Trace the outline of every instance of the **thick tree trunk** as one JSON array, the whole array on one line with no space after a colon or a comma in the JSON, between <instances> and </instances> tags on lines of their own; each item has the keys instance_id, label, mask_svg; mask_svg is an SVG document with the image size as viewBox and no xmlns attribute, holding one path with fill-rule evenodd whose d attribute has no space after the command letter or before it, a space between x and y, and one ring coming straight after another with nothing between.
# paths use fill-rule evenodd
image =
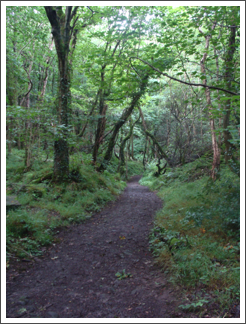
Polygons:
<instances>
[{"instance_id":1,"label":"thick tree trunk","mask_svg":"<svg viewBox=\"0 0 246 324\"><path fill-rule=\"evenodd\" d=\"M70 79L68 65L68 59L67 56L65 61L60 62L59 66L61 70L60 71L59 98L58 115L58 119L59 125L65 127L63 129L54 143L54 168L53 181L58 183L60 182L67 181L69 176L69 150L67 141L67 137L68 133L67 129L69 122L70 109L69 105L70 101Z\"/></svg>"},{"instance_id":2,"label":"thick tree trunk","mask_svg":"<svg viewBox=\"0 0 246 324\"><path fill-rule=\"evenodd\" d=\"M60 6L53 7L45 6L46 13L52 27L52 32L55 44L58 59L59 77L59 102L57 108L58 125L60 129L54 144L54 165L53 182L60 182L67 181L69 177L69 154L67 138L68 136L68 132L67 128L69 124L70 114L71 114L70 105L71 98L70 87L71 59L73 51L75 47L77 30L74 30L76 19L72 28L70 24L77 11L78 6L72 10L73 6L67 6L64 14L62 7ZM72 44L69 44L73 36L74 38Z\"/></svg>"}]
</instances>

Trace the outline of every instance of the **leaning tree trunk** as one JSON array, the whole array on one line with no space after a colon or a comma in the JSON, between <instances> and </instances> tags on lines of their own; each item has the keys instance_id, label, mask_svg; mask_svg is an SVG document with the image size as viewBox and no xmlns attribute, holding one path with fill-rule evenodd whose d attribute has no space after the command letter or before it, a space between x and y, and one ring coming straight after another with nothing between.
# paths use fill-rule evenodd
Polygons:
<instances>
[{"instance_id":1,"label":"leaning tree trunk","mask_svg":"<svg viewBox=\"0 0 246 324\"><path fill-rule=\"evenodd\" d=\"M104 156L104 159L102 163L98 169L101 172L105 170L108 163L110 161L115 144L115 140L118 133L120 129L125 123L138 103L139 100L144 93L147 86L149 76L145 75L142 80L141 82L140 89L133 97L130 106L124 111L123 112L120 118L114 127L114 129L110 139L109 140L108 147L106 152Z\"/></svg>"}]
</instances>

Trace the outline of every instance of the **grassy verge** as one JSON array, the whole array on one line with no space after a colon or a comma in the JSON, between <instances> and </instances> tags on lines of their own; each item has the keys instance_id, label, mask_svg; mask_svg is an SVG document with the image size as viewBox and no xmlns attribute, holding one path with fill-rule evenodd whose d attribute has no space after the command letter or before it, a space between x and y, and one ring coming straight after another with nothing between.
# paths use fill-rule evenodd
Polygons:
<instances>
[{"instance_id":1,"label":"grassy verge","mask_svg":"<svg viewBox=\"0 0 246 324\"><path fill-rule=\"evenodd\" d=\"M42 247L51 244L54 239L54 235L60 227L82 222L91 216L95 212L99 211L108 201L114 200L117 195L125 188L126 184L116 172L118 161L112 161L107 169L103 174L96 172L91 163L91 156L83 153L75 154L70 157L70 174L71 180L68 184L58 185L52 184L50 177L52 173L53 161L41 162L41 156L39 160L35 160L30 170L26 173L23 164L24 152L14 149L7 159L7 189L7 195L15 195L21 204L17 209L7 208L6 229L7 257L7 266L11 257L18 258L26 258L42 254ZM128 167L129 175L139 174L143 172L142 168L138 162L130 162Z\"/></svg>"},{"instance_id":2,"label":"grassy verge","mask_svg":"<svg viewBox=\"0 0 246 324\"><path fill-rule=\"evenodd\" d=\"M158 262L174 284L179 285L186 291L186 299L180 307L187 311L197 312L198 316L204 317L207 311L215 317L230 317L232 307L239 304L240 276L240 192L239 178L223 165L220 175L220 179L214 182L209 179L208 172L211 161L204 159L200 159L173 170L168 170L166 174L157 178L152 176L153 172L153 164L141 180L141 184L149 186L153 190L158 190L158 194L164 201L164 208L156 215L155 226L150 233L150 243L151 249Z\"/></svg>"}]
</instances>

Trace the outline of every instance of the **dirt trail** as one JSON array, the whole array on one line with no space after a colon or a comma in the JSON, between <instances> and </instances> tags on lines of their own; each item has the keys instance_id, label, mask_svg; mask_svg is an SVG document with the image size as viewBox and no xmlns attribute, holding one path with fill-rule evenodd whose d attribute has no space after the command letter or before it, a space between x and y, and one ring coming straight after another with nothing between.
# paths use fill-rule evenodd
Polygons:
<instances>
[{"instance_id":1,"label":"dirt trail","mask_svg":"<svg viewBox=\"0 0 246 324\"><path fill-rule=\"evenodd\" d=\"M181 314L176 312L177 292L166 283L165 276L155 264L152 256L148 248L148 236L151 228L155 212L162 207L162 201L146 187L140 186L137 181L141 178L135 175L129 182L125 190L120 197L83 224L70 227L69 229L58 234L60 243L47 250L44 256L32 264L25 262L21 262L23 270L16 275L17 271L10 269L7 273L7 317L24 317L96 318L158 318L181 317ZM133 276L120 280L114 275L124 269Z\"/></svg>"}]
</instances>

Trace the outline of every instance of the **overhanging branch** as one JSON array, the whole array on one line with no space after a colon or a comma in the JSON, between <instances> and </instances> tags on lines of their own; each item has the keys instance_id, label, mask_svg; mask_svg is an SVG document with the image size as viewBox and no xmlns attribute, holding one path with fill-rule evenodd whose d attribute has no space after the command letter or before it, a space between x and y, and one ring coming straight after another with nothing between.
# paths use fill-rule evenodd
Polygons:
<instances>
[{"instance_id":1,"label":"overhanging branch","mask_svg":"<svg viewBox=\"0 0 246 324\"><path fill-rule=\"evenodd\" d=\"M238 93L232 92L232 91L217 87L213 86L212 86L201 84L190 83L185 81L180 80L176 78L172 77L167 74L162 72L158 69L153 66L149 63L137 57L131 57L130 60L133 59L137 59L141 61L145 64L146 64L152 68L152 69L165 76L172 80L177 81L184 84L188 85L195 86L203 87L213 89L220 90L233 95L241 95Z\"/></svg>"}]
</instances>

